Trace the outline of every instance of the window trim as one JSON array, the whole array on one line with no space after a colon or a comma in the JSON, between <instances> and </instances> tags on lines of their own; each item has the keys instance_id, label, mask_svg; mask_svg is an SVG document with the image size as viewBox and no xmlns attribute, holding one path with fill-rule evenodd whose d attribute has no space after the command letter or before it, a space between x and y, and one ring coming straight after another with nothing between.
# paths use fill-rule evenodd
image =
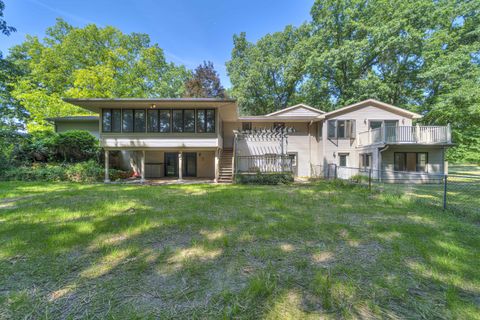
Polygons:
<instances>
[{"instance_id":1,"label":"window trim","mask_svg":"<svg viewBox=\"0 0 480 320\"><path fill-rule=\"evenodd\" d=\"M373 154L371 153L360 153L359 156L359 162L360 160L359 167L362 169L370 169L372 168ZM366 159L369 158L368 165L368 166L365 165L366 161L364 160Z\"/></svg>"},{"instance_id":2,"label":"window trim","mask_svg":"<svg viewBox=\"0 0 480 320\"><path fill-rule=\"evenodd\" d=\"M394 152L394 160L393 158L394 171L405 172L413 172L428 173L429 156L429 152L425 151L426 152ZM410 171L406 170L407 168L407 154L409 153L414 153L415 155L415 171ZM397 170L396 159L396 155L399 154L404 154L404 166L405 170ZM426 154L425 170L422 171L418 170L419 160L419 154Z\"/></svg>"},{"instance_id":3,"label":"window trim","mask_svg":"<svg viewBox=\"0 0 480 320\"><path fill-rule=\"evenodd\" d=\"M338 153L338 166L340 167L348 167L348 161L349 153ZM345 157L345 165L343 166L341 164L341 157Z\"/></svg>"},{"instance_id":4,"label":"window trim","mask_svg":"<svg viewBox=\"0 0 480 320\"><path fill-rule=\"evenodd\" d=\"M355 133L356 127L356 120L354 119L329 119L331 120L327 120L327 138L329 139L344 140L348 140L355 139L356 135L356 131ZM343 129L344 127L344 135L343 137L339 137L339 122L343 122L344 124ZM334 123L334 134L335 135L331 136L329 131L330 127L330 123Z\"/></svg>"}]
</instances>

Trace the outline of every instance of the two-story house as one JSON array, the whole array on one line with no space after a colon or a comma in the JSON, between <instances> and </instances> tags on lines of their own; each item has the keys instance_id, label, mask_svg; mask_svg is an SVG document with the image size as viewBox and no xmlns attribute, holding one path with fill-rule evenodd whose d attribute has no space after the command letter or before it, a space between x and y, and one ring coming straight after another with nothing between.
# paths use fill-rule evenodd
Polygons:
<instances>
[{"instance_id":1,"label":"two-story house","mask_svg":"<svg viewBox=\"0 0 480 320\"><path fill-rule=\"evenodd\" d=\"M108 171L110 153L120 154L120 165L125 169L134 169L142 179L168 177L197 177L213 179L220 182L231 182L235 169L242 170L242 164L236 163L236 158L256 156L284 155L290 157L294 175L304 177L311 176L314 168L322 167L326 175L329 165L369 169L373 170L376 176L393 181L408 179L408 173L414 172L428 179L430 174L443 174L447 171L444 158L445 148L451 145L450 127L412 125L413 121L421 119L421 115L384 103L370 99L327 113L303 104L296 105L262 116L239 116L235 99L181 99L65 99L65 101L98 114L98 117L66 117L52 119L58 132L75 129L88 130L99 137L101 147L105 150L105 166ZM286 137L271 134L273 128L288 128Z\"/></svg>"}]
</instances>

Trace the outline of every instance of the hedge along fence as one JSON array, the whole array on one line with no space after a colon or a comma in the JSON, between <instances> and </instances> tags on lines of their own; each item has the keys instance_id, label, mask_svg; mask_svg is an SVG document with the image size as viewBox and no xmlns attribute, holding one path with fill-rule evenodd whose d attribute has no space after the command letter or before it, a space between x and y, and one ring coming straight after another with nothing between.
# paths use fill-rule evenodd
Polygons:
<instances>
[{"instance_id":1,"label":"hedge along fence","mask_svg":"<svg viewBox=\"0 0 480 320\"><path fill-rule=\"evenodd\" d=\"M257 184L268 185L287 184L292 183L294 180L292 172L270 173L262 173L258 172L256 173L237 173L235 176L235 183L244 184Z\"/></svg>"},{"instance_id":2,"label":"hedge along fence","mask_svg":"<svg viewBox=\"0 0 480 320\"><path fill-rule=\"evenodd\" d=\"M10 168L3 171L0 175L1 180L34 181L62 181L85 182L92 182L103 181L105 172L103 167L93 160L89 160L89 161L72 164L36 164L32 166L25 166ZM111 181L128 178L131 173L119 170L111 169L110 168L109 173Z\"/></svg>"}]
</instances>

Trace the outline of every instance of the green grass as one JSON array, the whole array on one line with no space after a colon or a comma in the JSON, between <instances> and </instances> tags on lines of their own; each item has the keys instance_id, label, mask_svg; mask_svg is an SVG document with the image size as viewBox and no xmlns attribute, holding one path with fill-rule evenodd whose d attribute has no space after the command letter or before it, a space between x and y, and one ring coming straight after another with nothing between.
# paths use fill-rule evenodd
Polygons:
<instances>
[{"instance_id":1,"label":"green grass","mask_svg":"<svg viewBox=\"0 0 480 320\"><path fill-rule=\"evenodd\" d=\"M449 174L456 174L465 175L480 176L480 165L470 164L454 164L449 166Z\"/></svg>"},{"instance_id":2,"label":"green grass","mask_svg":"<svg viewBox=\"0 0 480 320\"><path fill-rule=\"evenodd\" d=\"M159 186L97 185L2 182L0 189L0 318L68 319L81 318L131 319L136 318L252 318L279 319L318 318L436 318L479 319L480 309L480 226L468 217L421 205L405 196L369 193L365 189L322 182L311 184L285 186L195 185Z\"/></svg>"}]
</instances>

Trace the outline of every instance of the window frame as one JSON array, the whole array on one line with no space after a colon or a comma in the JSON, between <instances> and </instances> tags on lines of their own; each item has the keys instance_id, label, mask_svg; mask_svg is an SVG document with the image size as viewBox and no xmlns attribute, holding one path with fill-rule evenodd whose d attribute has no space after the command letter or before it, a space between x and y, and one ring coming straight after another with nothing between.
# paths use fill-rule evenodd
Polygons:
<instances>
[{"instance_id":1,"label":"window frame","mask_svg":"<svg viewBox=\"0 0 480 320\"><path fill-rule=\"evenodd\" d=\"M159 119L158 128L159 129L158 133L172 133L173 131L173 123L172 125L173 118L173 114L172 109L158 109L158 115ZM161 116L162 112L167 112L169 113L168 126L168 131L162 131L161 126L162 121L162 117Z\"/></svg>"},{"instance_id":2,"label":"window frame","mask_svg":"<svg viewBox=\"0 0 480 320\"><path fill-rule=\"evenodd\" d=\"M196 129L195 132L203 134L204 133L215 133L216 131L216 109L212 108L207 108L203 109L196 109L195 116L195 125ZM208 113L209 111L213 111L213 131L209 131L208 128L209 128L208 121ZM203 130L204 131L199 131L200 126L199 125L198 116L200 112L203 112L204 117Z\"/></svg>"},{"instance_id":3,"label":"window frame","mask_svg":"<svg viewBox=\"0 0 480 320\"><path fill-rule=\"evenodd\" d=\"M359 166L360 168L365 170L367 169L371 169L372 167L372 163L373 157L372 153L362 153L358 155L360 156L359 160L360 160ZM368 165L366 165L366 162L368 162ZM366 161L367 160L369 161Z\"/></svg>"},{"instance_id":4,"label":"window frame","mask_svg":"<svg viewBox=\"0 0 480 320\"><path fill-rule=\"evenodd\" d=\"M121 132L124 133L133 133L134 131L134 109L122 109L122 119ZM131 130L125 130L124 123L124 116L126 112L127 111L131 111L131 122L132 120L131 126Z\"/></svg>"},{"instance_id":5,"label":"window frame","mask_svg":"<svg viewBox=\"0 0 480 320\"><path fill-rule=\"evenodd\" d=\"M136 133L143 133L147 132L147 114L146 109L133 109L133 132ZM143 112L143 119L144 125L143 123L144 128L145 129L140 131L138 130L137 129L137 114L141 112Z\"/></svg>"},{"instance_id":6,"label":"window frame","mask_svg":"<svg viewBox=\"0 0 480 320\"><path fill-rule=\"evenodd\" d=\"M338 156L338 164L339 162L338 166L341 167L348 167L348 161L349 153L339 153ZM345 157L345 165L340 164L342 163L342 157Z\"/></svg>"},{"instance_id":7,"label":"window frame","mask_svg":"<svg viewBox=\"0 0 480 320\"><path fill-rule=\"evenodd\" d=\"M332 120L327 120L327 138L329 139L346 140L355 139L356 133L355 131L356 129L355 119L330 119ZM343 135L341 138L339 134L340 127L339 122L343 123ZM333 137L331 134L331 129L333 129Z\"/></svg>"},{"instance_id":8,"label":"window frame","mask_svg":"<svg viewBox=\"0 0 480 320\"><path fill-rule=\"evenodd\" d=\"M102 128L102 132L112 132L112 122L113 118L112 113L112 109L108 108L103 108L102 111L102 116L101 120ZM110 115L110 121L109 125L110 129L108 130L105 129L105 115L107 111Z\"/></svg>"},{"instance_id":9,"label":"window frame","mask_svg":"<svg viewBox=\"0 0 480 320\"><path fill-rule=\"evenodd\" d=\"M413 172L428 173L428 168L429 160L428 162L429 157L428 152L394 152L394 171L407 172ZM407 154L411 153L409 154L415 154L415 171L408 171L407 168ZM398 168L397 161L397 155L399 154L403 154L403 164L404 170L400 170L396 168ZM425 161L424 170L419 170L419 154L425 154Z\"/></svg>"}]
</instances>

